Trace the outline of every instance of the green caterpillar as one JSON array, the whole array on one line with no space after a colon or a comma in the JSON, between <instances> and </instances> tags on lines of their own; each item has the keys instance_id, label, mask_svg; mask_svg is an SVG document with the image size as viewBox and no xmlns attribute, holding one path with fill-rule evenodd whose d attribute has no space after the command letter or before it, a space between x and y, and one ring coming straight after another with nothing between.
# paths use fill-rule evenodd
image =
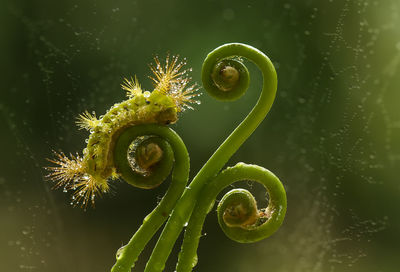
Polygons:
<instances>
[{"instance_id":1,"label":"green caterpillar","mask_svg":"<svg viewBox=\"0 0 400 272\"><path fill-rule=\"evenodd\" d=\"M187 76L190 69L181 69L187 63L179 61L177 56L168 56L163 67L157 57L155 57L155 66L149 66L155 77L150 77L154 82L155 89L151 92L143 91L136 77L130 80L125 79L121 87L126 90L128 99L120 103L114 104L104 115L99 118L87 111L78 116L76 124L82 129L90 130L90 137L86 140L87 146L83 151L83 156L73 155L67 156L63 153L54 152L57 159L48 160L58 166L45 168L51 172L46 177L56 182L55 188L64 187L64 191L73 190L72 200L71 204L85 206L90 202L94 204L95 196L109 191L109 180L118 179L119 175L114 163L113 152L116 140L126 128L141 124L159 124L164 125L175 123L178 119L178 113L188 109L193 109L191 103L201 103L193 98L200 95L196 84L190 84L191 78Z\"/></svg>"}]
</instances>

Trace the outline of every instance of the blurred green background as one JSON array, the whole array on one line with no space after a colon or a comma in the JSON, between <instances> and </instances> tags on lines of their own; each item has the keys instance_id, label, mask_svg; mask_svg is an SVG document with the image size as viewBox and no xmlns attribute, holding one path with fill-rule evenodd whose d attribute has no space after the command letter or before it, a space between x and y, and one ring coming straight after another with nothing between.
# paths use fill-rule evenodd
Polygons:
<instances>
[{"instance_id":1,"label":"blurred green background","mask_svg":"<svg viewBox=\"0 0 400 272\"><path fill-rule=\"evenodd\" d=\"M220 229L213 212L207 218L199 248L199 262L194 271L297 271L397 271L400 266L400 184L398 179L400 166L400 2L396 0L375 1L371 0L243 1L156 1L152 0L118 1L39 0L35 1L5 0L0 11L1 51L0 134L1 151L0 164L0 271L108 271L114 262L116 249L125 244L166 190L168 181L155 191L142 191L119 181L114 187L113 193L96 202L96 208L85 211L69 205L69 194L51 190L52 185L44 180L46 161L52 149L75 153L84 149L86 134L75 127L75 117L85 110L103 113L113 104L125 98L120 86L123 78L136 74L145 89L151 90L148 65L156 54L162 58L169 52L187 58L194 80L199 82L202 61L210 50L226 42L242 42L257 47L268 55L276 66L279 80L278 92L273 108L263 123L227 164L232 165L239 161L261 165L273 171L284 183L288 197L288 211L283 227L269 239L253 244L239 244L229 240ZM191 178L217 147L250 110L258 96L262 78L258 70L249 63L252 80L248 93L238 101L231 103L218 102L203 94L202 103L193 111L185 112L178 123L172 126L183 138L191 155ZM156 240L152 239L134 271L142 270ZM173 272L180 244L179 240L165 270ZM258 199L262 199L264 194L257 185L251 185Z\"/></svg>"}]
</instances>

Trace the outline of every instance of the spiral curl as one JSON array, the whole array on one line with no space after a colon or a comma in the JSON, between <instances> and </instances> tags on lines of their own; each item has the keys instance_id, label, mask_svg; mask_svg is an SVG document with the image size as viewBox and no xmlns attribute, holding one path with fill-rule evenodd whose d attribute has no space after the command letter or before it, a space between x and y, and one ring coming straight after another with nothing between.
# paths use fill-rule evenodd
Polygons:
<instances>
[{"instance_id":1,"label":"spiral curl","mask_svg":"<svg viewBox=\"0 0 400 272\"><path fill-rule=\"evenodd\" d=\"M211 96L219 100L233 101L241 97L247 91L250 81L250 76L247 68L240 59L230 57L219 60L216 64L212 65L210 61L203 64L203 77L202 79L204 87ZM211 74L211 80L209 79Z\"/></svg>"},{"instance_id":2,"label":"spiral curl","mask_svg":"<svg viewBox=\"0 0 400 272\"><path fill-rule=\"evenodd\" d=\"M95 131L90 137L84 158L71 156L71 158L58 154L58 160L52 160L58 166L46 168L51 171L49 178L57 182L56 187L74 188L81 185L85 198L92 199L99 188L105 190L107 186L107 178L121 177L130 184L140 188L149 189L159 186L172 173L172 181L166 194L153 211L144 219L143 223L127 244L118 250L116 264L112 267L111 272L129 272L145 246L164 222L168 220L146 265L145 272L161 272L172 249L183 228L187 225L185 235L177 265L177 272L190 272L197 262L196 252L203 224L206 216L212 209L219 192L232 183L242 180L251 180L263 184L270 196L268 207L260 210L253 196L246 190L236 189L227 193L218 206L218 221L223 231L229 238L242 243L254 242L269 237L281 226L286 212L286 195L282 184L276 176L266 169L259 166L240 163L221 172L226 163L254 131L263 120L272 106L277 91L277 77L275 69L269 58L256 48L241 43L232 43L220 46L208 54L203 64L202 71L203 86L210 95L218 100L231 101L238 99L247 91L250 80L249 72L243 63L243 59L251 60L261 71L263 76L262 92L255 106L247 116L220 146L205 164L186 188L189 172L189 156L182 140L173 130L163 125L177 121L177 113L191 107L190 103L200 103L194 98L198 96L196 84L189 86L190 79L186 75L187 70L180 70L184 63L178 63L178 57L167 58L164 68L155 58L156 66L151 68L154 74L155 90L151 93L142 91L137 79L126 80L122 87L128 92L128 100L114 106L100 120L88 113L81 115L78 121L79 127ZM125 122L114 122L117 117ZM91 183L86 181L87 177L91 177ZM107 130L101 130L105 123ZM99 138L108 140L101 142Z\"/></svg>"},{"instance_id":3,"label":"spiral curl","mask_svg":"<svg viewBox=\"0 0 400 272\"><path fill-rule=\"evenodd\" d=\"M242 189L233 189L224 195L219 204L217 210L219 223L222 228L234 228L234 227L247 229L250 226L255 226L256 222L261 218L260 213L257 208L257 203L254 197L248 190Z\"/></svg>"},{"instance_id":4,"label":"spiral curl","mask_svg":"<svg viewBox=\"0 0 400 272\"><path fill-rule=\"evenodd\" d=\"M169 143L163 138L153 136L148 138L143 139L145 136L137 136L136 128L131 128L131 133L127 133L118 139L114 154L114 161L117 171L124 180L132 186L144 189L152 189L160 185L169 175L173 166L174 160L173 151ZM130 158L126 152L131 149L134 154L133 158ZM135 139L137 139L138 143L135 143Z\"/></svg>"},{"instance_id":5,"label":"spiral curl","mask_svg":"<svg viewBox=\"0 0 400 272\"><path fill-rule=\"evenodd\" d=\"M109 191L109 183L121 177L114 164L114 153L115 141L124 130L142 124L154 124L167 125L178 121L178 114L188 109L193 109L192 105L201 103L196 99L199 95L196 83L191 84L191 78L187 75L192 69L183 69L187 61L179 61L177 56L168 56L162 65L158 58L154 57L155 65L149 65L153 75L154 90L151 92L143 90L136 77L129 79L125 78L121 88L126 91L127 100L115 104L103 115L98 118L94 111L90 113L86 111L78 116L76 123L80 129L86 129L91 133L85 141L87 145L83 150L83 156L77 155L66 155L62 152L54 152L55 159L47 159L54 165L44 168L49 171L45 178L56 183L54 188L63 188L63 192L73 191L71 205L79 205L84 208L90 203L94 206L96 196L100 195ZM137 154L144 153L134 160L134 167L141 175L125 175L131 184L141 188L151 188L159 185L173 163L166 159L162 160L162 152L158 154L161 149L159 145L165 145L160 142L143 146L147 139L138 150ZM159 182L148 183L148 177L151 173L151 166L156 163L161 165L164 170L157 174L151 180L159 180ZM141 176L147 176L143 180ZM123 158L121 164L123 169Z\"/></svg>"},{"instance_id":6,"label":"spiral curl","mask_svg":"<svg viewBox=\"0 0 400 272\"><path fill-rule=\"evenodd\" d=\"M287 203L285 190L279 179L270 171L260 166L239 163L233 167L230 167L223 171L211 182L205 187L197 204L193 212L186 230L181 252L177 265L176 272L185 271L191 271L196 263L197 257L196 252L201 234L202 229L206 216L214 205L217 195L225 188L235 182L245 180L255 181L262 184L268 192L269 196L269 203L267 208L263 210L257 210L254 197L246 190L240 189L235 189L225 194L218 206L217 212L219 224L226 235L233 240L242 243L252 243L267 238L279 229L285 217ZM248 210L247 215L239 219L235 216L227 221L225 215L232 207L232 203L236 208L241 206L242 211ZM230 224L235 220L235 224Z\"/></svg>"},{"instance_id":7,"label":"spiral curl","mask_svg":"<svg viewBox=\"0 0 400 272\"><path fill-rule=\"evenodd\" d=\"M196 251L205 217L213 205L219 192L232 183L242 180L251 180L261 183L268 192L270 198L267 208L259 210L256 201L249 191L242 189L233 189L223 196L217 208L218 220L222 230L230 239L242 243L249 243L258 241L266 238L273 234L281 225L285 216L287 203L285 190L282 184L276 176L268 170L259 166L239 163L235 166L224 170L205 186L194 209L186 231L181 253L177 266L177 271L191 271L197 259ZM245 125L256 127L265 117L271 107L275 97L277 86L276 72L273 65L267 56L257 49L247 45L234 43L220 46L208 55L204 62L202 72L202 81L207 92L212 96L220 100L229 101L239 98L247 91L250 77L247 69L243 63L242 57L249 59L256 64L263 74L263 89L260 97L252 111L231 135L242 133L241 129L245 130Z\"/></svg>"},{"instance_id":8,"label":"spiral curl","mask_svg":"<svg viewBox=\"0 0 400 272\"><path fill-rule=\"evenodd\" d=\"M185 188L188 179L189 171L189 156L186 148L181 138L171 129L164 126L153 124L146 124L129 128L121 133L116 142L114 153L115 164L118 171L127 182L134 186L142 188L152 188L159 185L169 174L172 168L172 180L169 189L157 206L143 221L143 223L131 239L128 244L119 250L117 256L117 261L111 271L130 271L144 247L168 217ZM145 137L149 137L138 144L136 151L154 144L160 148L162 154L161 158L156 160L149 166L145 175L131 167L128 156L129 148L136 140ZM142 160L148 160L149 158L147 153L139 151L140 154L134 154L137 161L143 156Z\"/></svg>"},{"instance_id":9,"label":"spiral curl","mask_svg":"<svg viewBox=\"0 0 400 272\"><path fill-rule=\"evenodd\" d=\"M190 271L197 262L196 252L203 222L197 219L197 214L206 214L213 205L213 199L206 203L204 199L208 199L210 194L207 187L224 182L224 177L229 175L223 173L239 173L239 166L228 169L219 174L224 165L243 143L254 131L262 121L270 109L275 97L277 86L277 79L276 72L272 63L267 56L257 49L248 45L236 43L222 45L207 55L203 64L202 73L203 86L210 95L220 100L231 101L237 99L246 92L249 82L249 73L242 62L241 58L246 58L256 64L263 74L263 86L261 94L256 104L250 113L221 145L202 168L184 192L172 212L146 266L145 271L150 272L162 271L174 244L186 223L189 222L177 265L177 271ZM262 223L247 224L247 226L229 227L220 219L223 230L228 236L240 242L252 242L265 238L272 234L281 225L286 209L286 196L282 185L276 177L274 184L266 181L267 189L273 197L278 196L276 201L272 200L266 210L271 214L258 215L261 219L255 219ZM281 188L275 193L273 186ZM255 181L264 181L256 176ZM252 168L242 167L251 172ZM231 176L232 180L236 180L235 176ZM199 209L207 212L198 212Z\"/></svg>"}]
</instances>

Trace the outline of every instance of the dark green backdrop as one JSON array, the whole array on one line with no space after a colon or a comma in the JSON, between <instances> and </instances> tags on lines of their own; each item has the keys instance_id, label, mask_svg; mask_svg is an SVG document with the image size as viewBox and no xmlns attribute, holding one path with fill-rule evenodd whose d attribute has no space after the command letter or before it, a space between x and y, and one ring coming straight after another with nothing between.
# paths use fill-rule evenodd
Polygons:
<instances>
[{"instance_id":1,"label":"dark green backdrop","mask_svg":"<svg viewBox=\"0 0 400 272\"><path fill-rule=\"evenodd\" d=\"M115 185L112 193L97 202L96 208L85 212L69 205L69 196L59 191L51 191L52 184L43 180L45 162L52 149L75 153L83 149L86 134L74 126L75 117L85 110L94 110L100 115L125 96L119 86L123 78L136 74L144 87L151 90L148 66L154 55L181 54L193 69L193 79L199 83L202 60L209 51L226 42L241 42L250 44L265 52L273 61L277 69L279 81L278 95L269 116L230 161L230 166L240 161L262 165L275 173L284 183L288 196L288 212L283 227L272 237L259 243L244 245L229 241L219 228L213 213L208 216L199 248L199 262L195 271L305 271L397 271L399 266L400 238L400 187L398 177L400 165L400 68L400 3L396 0L373 1L369 0L280 1L275 0L221 1L212 0L196 1L91 1L16 0L3 2L0 11L1 44L0 141L0 271L108 271L115 259L115 251L126 242L163 194L168 183L153 191L140 191L122 182ZM192 177L234 127L240 122L254 104L259 93L261 77L255 67L249 64L252 80L249 92L237 102L225 103L214 101L205 94L201 98L202 104L193 111L185 112L178 123L172 126L183 138L191 155L191 173ZM139 261L136 271L142 271L155 239ZM169 259L167 271L173 271L177 252ZM253 185L256 196L261 200L264 193Z\"/></svg>"}]
</instances>

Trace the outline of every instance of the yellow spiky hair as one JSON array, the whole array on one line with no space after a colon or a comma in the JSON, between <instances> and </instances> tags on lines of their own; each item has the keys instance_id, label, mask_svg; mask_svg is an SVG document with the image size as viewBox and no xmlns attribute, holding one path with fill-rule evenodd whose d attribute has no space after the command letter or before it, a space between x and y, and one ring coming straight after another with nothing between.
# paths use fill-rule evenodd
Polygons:
<instances>
[{"instance_id":1,"label":"yellow spiky hair","mask_svg":"<svg viewBox=\"0 0 400 272\"><path fill-rule=\"evenodd\" d=\"M53 163L58 166L48 167L44 168L50 172L46 177L48 179L55 182L54 188L58 188L62 187L66 190L70 189L71 184L73 183L75 179L80 178L83 174L85 172L82 159L80 156L70 154L70 157L66 156L63 152L58 153L58 152L53 151L55 159L49 159L47 160Z\"/></svg>"},{"instance_id":2,"label":"yellow spiky hair","mask_svg":"<svg viewBox=\"0 0 400 272\"><path fill-rule=\"evenodd\" d=\"M127 91L127 97L129 98L133 98L134 96L142 94L142 92L143 92L136 76L133 79L131 76L131 79L124 78L124 82L120 85L122 89Z\"/></svg>"},{"instance_id":3,"label":"yellow spiky hair","mask_svg":"<svg viewBox=\"0 0 400 272\"><path fill-rule=\"evenodd\" d=\"M75 181L73 185L75 191L73 195L72 194L72 199L71 204L75 206L80 206L86 209L89 202L91 203L94 208L95 203L95 197L100 196L104 193L109 192L109 186L107 180L103 179L102 182L90 175L85 174Z\"/></svg>"},{"instance_id":4,"label":"yellow spiky hair","mask_svg":"<svg viewBox=\"0 0 400 272\"><path fill-rule=\"evenodd\" d=\"M44 168L50 172L46 177L47 179L55 182L54 189L63 188L64 193L70 190L74 191L72 198L71 204L75 206L80 206L86 208L89 202L94 206L95 197L110 190L107 180L98 177L96 178L86 173L85 164L81 156L70 154L68 158L63 152L58 153L54 151L55 159L47 159L57 166L47 167ZM117 178L118 176L113 169L113 178Z\"/></svg>"},{"instance_id":5,"label":"yellow spiky hair","mask_svg":"<svg viewBox=\"0 0 400 272\"><path fill-rule=\"evenodd\" d=\"M95 115L95 113L90 113L87 111L84 112L77 117L76 124L78 125L79 129L84 129L89 130L95 128L99 123L99 121Z\"/></svg>"},{"instance_id":6,"label":"yellow spiky hair","mask_svg":"<svg viewBox=\"0 0 400 272\"><path fill-rule=\"evenodd\" d=\"M155 65L149 65L154 77L149 76L153 82L155 87L155 91L160 92L169 96L173 99L177 107L178 111L182 111L186 109L194 109L189 105L194 103L199 104L201 102L192 98L199 96L201 93L196 93L199 89L196 84L189 86L191 78L186 75L192 70L190 69L182 69L183 66L186 65L186 60L179 61L179 56L174 56L170 57L168 54L165 63L164 67L160 62L158 56L154 57Z\"/></svg>"}]
</instances>

